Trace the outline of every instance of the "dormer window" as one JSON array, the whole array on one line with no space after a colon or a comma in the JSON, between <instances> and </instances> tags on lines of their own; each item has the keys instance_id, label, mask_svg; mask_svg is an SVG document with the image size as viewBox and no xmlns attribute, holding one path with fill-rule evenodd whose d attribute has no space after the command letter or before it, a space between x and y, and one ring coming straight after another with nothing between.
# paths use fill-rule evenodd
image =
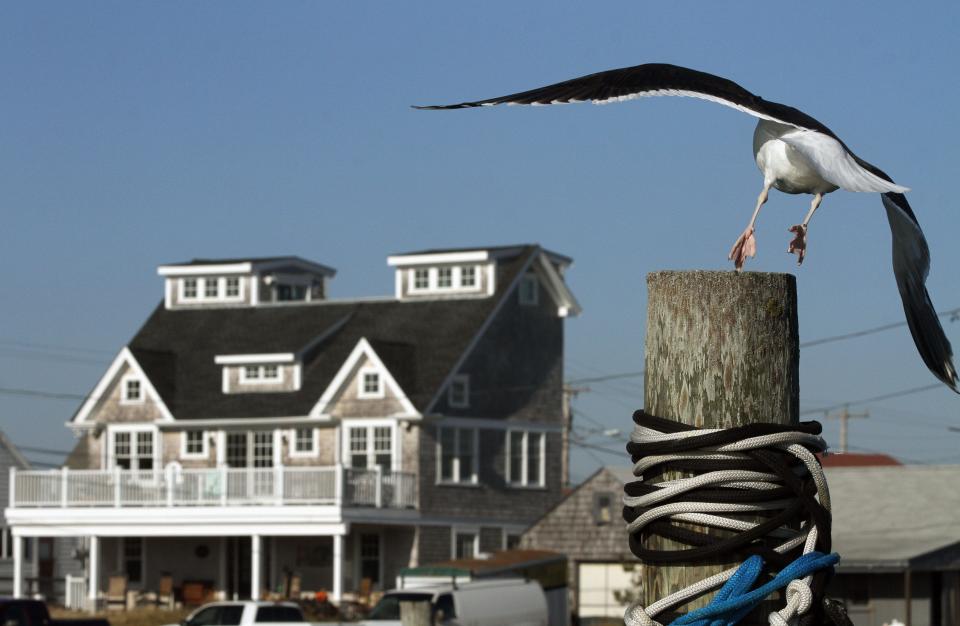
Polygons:
<instances>
[{"instance_id":1,"label":"dormer window","mask_svg":"<svg viewBox=\"0 0 960 626\"><path fill-rule=\"evenodd\" d=\"M370 367L360 369L358 397L364 399L384 398L383 380L378 369Z\"/></svg>"},{"instance_id":2,"label":"dormer window","mask_svg":"<svg viewBox=\"0 0 960 626\"><path fill-rule=\"evenodd\" d=\"M123 377L122 381L121 402L127 404L142 403L144 398L143 393L142 382L140 378L134 375Z\"/></svg>"},{"instance_id":3,"label":"dormer window","mask_svg":"<svg viewBox=\"0 0 960 626\"><path fill-rule=\"evenodd\" d=\"M227 298L239 298L241 294L240 293L240 281L239 277L227 277L225 282L226 286L226 294L225 294Z\"/></svg>"},{"instance_id":4,"label":"dormer window","mask_svg":"<svg viewBox=\"0 0 960 626\"><path fill-rule=\"evenodd\" d=\"M465 266L460 268L460 278L461 286L465 288L471 288L476 286L476 266Z\"/></svg>"},{"instance_id":5,"label":"dormer window","mask_svg":"<svg viewBox=\"0 0 960 626\"><path fill-rule=\"evenodd\" d=\"M186 278L181 280L182 292L182 298L185 300L196 299L198 294L197 287L197 278Z\"/></svg>"},{"instance_id":6,"label":"dormer window","mask_svg":"<svg viewBox=\"0 0 960 626\"><path fill-rule=\"evenodd\" d=\"M478 265L452 265L450 266L428 267L415 268L408 270L410 290L413 293L476 292L480 287L478 280Z\"/></svg>"},{"instance_id":7,"label":"dormer window","mask_svg":"<svg viewBox=\"0 0 960 626\"><path fill-rule=\"evenodd\" d=\"M204 297L208 299L215 299L219 298L219 283L217 279L213 278L204 279Z\"/></svg>"},{"instance_id":8,"label":"dormer window","mask_svg":"<svg viewBox=\"0 0 960 626\"><path fill-rule=\"evenodd\" d=\"M449 289L453 287L453 267L442 267L437 269L437 289Z\"/></svg>"},{"instance_id":9,"label":"dormer window","mask_svg":"<svg viewBox=\"0 0 960 626\"><path fill-rule=\"evenodd\" d=\"M429 279L430 275L429 269L423 268L414 269L413 275L414 273L413 288L415 290L428 290L430 285Z\"/></svg>"},{"instance_id":10,"label":"dormer window","mask_svg":"<svg viewBox=\"0 0 960 626\"><path fill-rule=\"evenodd\" d=\"M240 371L240 383L277 383L282 382L282 371L277 364L265 364L263 365L246 365Z\"/></svg>"}]
</instances>

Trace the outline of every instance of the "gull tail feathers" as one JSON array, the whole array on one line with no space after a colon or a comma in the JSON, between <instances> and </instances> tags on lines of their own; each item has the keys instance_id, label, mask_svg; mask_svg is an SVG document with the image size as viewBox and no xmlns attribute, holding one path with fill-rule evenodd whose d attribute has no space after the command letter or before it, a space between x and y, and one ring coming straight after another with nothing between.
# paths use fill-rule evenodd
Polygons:
<instances>
[{"instance_id":1,"label":"gull tail feathers","mask_svg":"<svg viewBox=\"0 0 960 626\"><path fill-rule=\"evenodd\" d=\"M905 314L913 339L922 359L933 374L955 392L960 393L951 345L944 332L938 315L929 296L925 283L929 268L929 250L924 236L906 199L902 194L888 193L882 195L882 201L886 211L892 234L893 258L893 267Z\"/></svg>"}]
</instances>

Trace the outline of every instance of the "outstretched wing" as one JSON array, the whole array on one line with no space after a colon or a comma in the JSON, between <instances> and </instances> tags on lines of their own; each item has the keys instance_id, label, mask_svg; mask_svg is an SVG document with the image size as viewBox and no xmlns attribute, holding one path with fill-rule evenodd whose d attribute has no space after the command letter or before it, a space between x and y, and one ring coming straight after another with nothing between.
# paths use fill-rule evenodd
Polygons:
<instances>
[{"instance_id":1,"label":"outstretched wing","mask_svg":"<svg viewBox=\"0 0 960 626\"><path fill-rule=\"evenodd\" d=\"M414 108L431 110L454 109L500 105L546 105L589 101L598 104L610 103L645 97L668 96L692 97L718 103L741 111L758 118L794 127L799 130L782 138L807 157L825 180L850 191L884 192L904 193L908 189L878 177L861 166L852 152L831 130L817 120L793 107L765 100L726 78L674 65L653 63L600 72L527 91L500 97L448 105L415 106Z\"/></svg>"},{"instance_id":2,"label":"outstretched wing","mask_svg":"<svg viewBox=\"0 0 960 626\"><path fill-rule=\"evenodd\" d=\"M714 102L742 111L752 116L826 134L835 137L827 127L808 115L792 107L764 100L731 80L711 74L669 64L652 63L600 72L523 92L495 98L449 105L414 106L418 109L458 109L502 104L543 105L591 101L598 104L655 96L680 96L697 98Z\"/></svg>"}]
</instances>

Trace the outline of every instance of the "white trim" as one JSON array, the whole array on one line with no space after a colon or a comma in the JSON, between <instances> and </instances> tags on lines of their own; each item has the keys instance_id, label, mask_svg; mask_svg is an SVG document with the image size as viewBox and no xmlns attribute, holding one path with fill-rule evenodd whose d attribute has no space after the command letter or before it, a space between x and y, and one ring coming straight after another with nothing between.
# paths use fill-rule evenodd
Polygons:
<instances>
[{"instance_id":1,"label":"white trim","mask_svg":"<svg viewBox=\"0 0 960 626\"><path fill-rule=\"evenodd\" d=\"M546 433L531 430L510 428L506 430L504 447L505 451L505 483L508 488L542 488L546 486L545 465L546 439ZM532 432L540 436L539 448L539 481L532 484L528 476L530 444L529 437ZM512 453L511 442L512 433L521 433L521 473L519 482L512 481L511 474Z\"/></svg>"},{"instance_id":2,"label":"white trim","mask_svg":"<svg viewBox=\"0 0 960 626\"><path fill-rule=\"evenodd\" d=\"M157 271L158 275L165 276L194 276L214 274L239 274L252 272L252 262L241 262L243 263L199 265L164 265L158 266Z\"/></svg>"},{"instance_id":3,"label":"white trim","mask_svg":"<svg viewBox=\"0 0 960 626\"><path fill-rule=\"evenodd\" d=\"M342 447L341 454L342 464L346 467L352 467L352 453L350 447L350 429L363 428L367 429L366 442L367 469L375 467L375 459L377 452L375 448L375 428L389 427L391 431L391 471L402 471L399 444L399 424L397 419L344 418L338 430L342 429L341 443Z\"/></svg>"},{"instance_id":4,"label":"white trim","mask_svg":"<svg viewBox=\"0 0 960 626\"><path fill-rule=\"evenodd\" d=\"M557 269L548 259L545 253L539 259L540 270L546 279L544 282L544 286L558 305L558 313L559 317L577 316L582 310L581 306L572 292L566 284L561 274Z\"/></svg>"},{"instance_id":5,"label":"white trim","mask_svg":"<svg viewBox=\"0 0 960 626\"><path fill-rule=\"evenodd\" d=\"M161 414L164 421L173 422L174 418L132 354L128 347L123 347L96 386L69 425L82 424L88 417L110 384L115 378L120 368L125 362L141 378L144 390L156 405Z\"/></svg>"},{"instance_id":6,"label":"white trim","mask_svg":"<svg viewBox=\"0 0 960 626\"><path fill-rule=\"evenodd\" d=\"M502 308L512 292L516 287L521 277L527 272L529 267L541 252L537 249L531 252L528 259L520 269L509 287L505 289L504 293L473 337L470 342L435 393L434 397L429 402L424 413L428 414L433 412L438 401L449 385L452 378L461 368Z\"/></svg>"},{"instance_id":7,"label":"white trim","mask_svg":"<svg viewBox=\"0 0 960 626\"><path fill-rule=\"evenodd\" d=\"M162 472L161 463L163 458L162 441L159 430L155 425L130 423L122 424L108 424L105 432L107 439L105 469L112 469L117 468L116 462L115 437L116 433L129 433L130 458L139 460L141 457L139 453L136 433L149 432L152 436L151 470L143 470L138 467L136 471L147 472Z\"/></svg>"},{"instance_id":8,"label":"white trim","mask_svg":"<svg viewBox=\"0 0 960 626\"><path fill-rule=\"evenodd\" d=\"M457 374L451 378L450 384L448 388L448 405L452 408L469 408L470 404L470 378L469 374ZM455 402L455 396L454 391L455 387L458 383L463 385L463 400Z\"/></svg>"},{"instance_id":9,"label":"white trim","mask_svg":"<svg viewBox=\"0 0 960 626\"><path fill-rule=\"evenodd\" d=\"M173 298L174 280L170 278L166 278L164 282L164 305L165 309L170 309L173 305Z\"/></svg>"},{"instance_id":10,"label":"white trim","mask_svg":"<svg viewBox=\"0 0 960 626\"><path fill-rule=\"evenodd\" d=\"M436 464L435 485L477 485L479 481L479 435L480 431L476 428L468 428L438 425L436 441ZM452 430L454 434L453 472L456 477L455 479L443 479L442 474L442 430ZM461 467L460 448L460 434L464 431L473 432L472 466L465 478Z\"/></svg>"},{"instance_id":11,"label":"white trim","mask_svg":"<svg viewBox=\"0 0 960 626\"><path fill-rule=\"evenodd\" d=\"M222 393L226 394L230 393L230 387L229 368L225 367L221 368L222 375L222 379L221 383Z\"/></svg>"},{"instance_id":12,"label":"white trim","mask_svg":"<svg viewBox=\"0 0 960 626\"><path fill-rule=\"evenodd\" d=\"M385 397L385 386L383 382L383 376L380 368L372 365L367 365L360 368L356 377L357 385L357 397L361 399L381 399ZM367 391L366 386L366 375L371 374L376 375L377 390L372 391Z\"/></svg>"},{"instance_id":13,"label":"white trim","mask_svg":"<svg viewBox=\"0 0 960 626\"><path fill-rule=\"evenodd\" d=\"M455 417L443 416L435 419L436 422L445 426L451 426L465 428L476 428L490 430L526 430L534 432L557 433L562 432L563 426L559 424L549 424L520 421L509 421L499 418Z\"/></svg>"},{"instance_id":14,"label":"white trim","mask_svg":"<svg viewBox=\"0 0 960 626\"><path fill-rule=\"evenodd\" d=\"M290 458L317 458L319 455L319 429L313 426L306 426L288 430L288 454ZM311 449L306 451L301 451L297 450L297 430L309 430L311 433Z\"/></svg>"},{"instance_id":15,"label":"white trim","mask_svg":"<svg viewBox=\"0 0 960 626\"><path fill-rule=\"evenodd\" d=\"M442 264L434 266L424 266L398 268L397 275L406 272L408 287L407 293L411 295L444 295L479 294L482 290L481 273L485 266L480 264L468 263L461 264ZM474 272L474 284L467 286L462 285L462 276L464 268L472 268ZM450 270L450 284L444 287L439 284L440 270ZM427 285L423 287L417 287L416 272L427 272ZM493 266L489 263L486 267Z\"/></svg>"},{"instance_id":16,"label":"white trim","mask_svg":"<svg viewBox=\"0 0 960 626\"><path fill-rule=\"evenodd\" d=\"M451 527L451 560L462 558L457 555L457 536L460 535L470 534L474 535L474 552L471 558L476 558L480 553L480 526L472 526L456 525Z\"/></svg>"},{"instance_id":17,"label":"white trim","mask_svg":"<svg viewBox=\"0 0 960 626\"><path fill-rule=\"evenodd\" d=\"M137 405L145 403L145 387L142 378L138 375L134 373L128 373L121 378L120 385L120 398L119 403L122 405ZM135 381L138 385L138 398L131 398L129 394L129 384Z\"/></svg>"},{"instance_id":18,"label":"white trim","mask_svg":"<svg viewBox=\"0 0 960 626\"><path fill-rule=\"evenodd\" d=\"M293 365L292 369L293 377L293 391L297 391L300 390L302 382L302 366L300 362L298 362Z\"/></svg>"},{"instance_id":19,"label":"white trim","mask_svg":"<svg viewBox=\"0 0 960 626\"><path fill-rule=\"evenodd\" d=\"M293 363L296 357L294 353L287 352L285 353L269 353L247 354L217 355L214 358L214 363L222 365L257 364L280 363Z\"/></svg>"},{"instance_id":20,"label":"white trim","mask_svg":"<svg viewBox=\"0 0 960 626\"><path fill-rule=\"evenodd\" d=\"M359 584L362 578L362 570L361 553L362 535L373 535L378 537L378 554L377 556L378 564L379 589L384 590L388 588L384 580L384 575L385 550L386 544L384 538L384 528L366 530L358 529L353 542L354 563L357 563L354 569L353 584L354 588L359 588Z\"/></svg>"},{"instance_id":21,"label":"white trim","mask_svg":"<svg viewBox=\"0 0 960 626\"><path fill-rule=\"evenodd\" d=\"M186 430L181 433L180 459L207 459L209 456L209 450L208 439L209 433L206 431ZM201 452L197 453L188 452L188 433L197 433L198 431L201 435Z\"/></svg>"},{"instance_id":22,"label":"white trim","mask_svg":"<svg viewBox=\"0 0 960 626\"><path fill-rule=\"evenodd\" d=\"M275 385L282 384L285 378L283 366L275 363L267 363L258 365L242 365L238 366L239 374L238 380L239 384L262 385ZM266 377L266 369L271 366L276 368L277 375L273 377ZM257 372L257 377L249 377L247 372L248 368L255 368Z\"/></svg>"},{"instance_id":23,"label":"white trim","mask_svg":"<svg viewBox=\"0 0 960 626\"><path fill-rule=\"evenodd\" d=\"M388 256L387 261L388 266L399 266L433 264L449 264L458 263L481 262L487 261L491 258L488 250L478 250L474 251L467 251L446 253L403 255L398 255Z\"/></svg>"},{"instance_id":24,"label":"white trim","mask_svg":"<svg viewBox=\"0 0 960 626\"><path fill-rule=\"evenodd\" d=\"M325 413L333 400L354 371L361 358L365 356L371 363L381 371L382 383L391 390L395 398L402 406L404 412L394 417L402 417L413 419L422 417L405 394L365 337L362 337L358 342L318 401L310 411L309 416L315 419L327 419L331 417Z\"/></svg>"}]
</instances>

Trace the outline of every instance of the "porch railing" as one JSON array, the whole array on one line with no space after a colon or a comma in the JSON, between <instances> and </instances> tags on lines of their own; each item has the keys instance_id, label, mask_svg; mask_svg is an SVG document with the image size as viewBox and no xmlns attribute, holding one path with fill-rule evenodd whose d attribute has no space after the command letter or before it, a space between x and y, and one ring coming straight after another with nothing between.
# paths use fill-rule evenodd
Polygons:
<instances>
[{"instance_id":1,"label":"porch railing","mask_svg":"<svg viewBox=\"0 0 960 626\"><path fill-rule=\"evenodd\" d=\"M379 468L359 469L336 467L213 468L195 469L180 469L170 466L157 470L88 470L10 471L10 507L151 507L196 506L317 505L366 506L381 508L416 508L416 475L409 472L384 471Z\"/></svg>"}]
</instances>

